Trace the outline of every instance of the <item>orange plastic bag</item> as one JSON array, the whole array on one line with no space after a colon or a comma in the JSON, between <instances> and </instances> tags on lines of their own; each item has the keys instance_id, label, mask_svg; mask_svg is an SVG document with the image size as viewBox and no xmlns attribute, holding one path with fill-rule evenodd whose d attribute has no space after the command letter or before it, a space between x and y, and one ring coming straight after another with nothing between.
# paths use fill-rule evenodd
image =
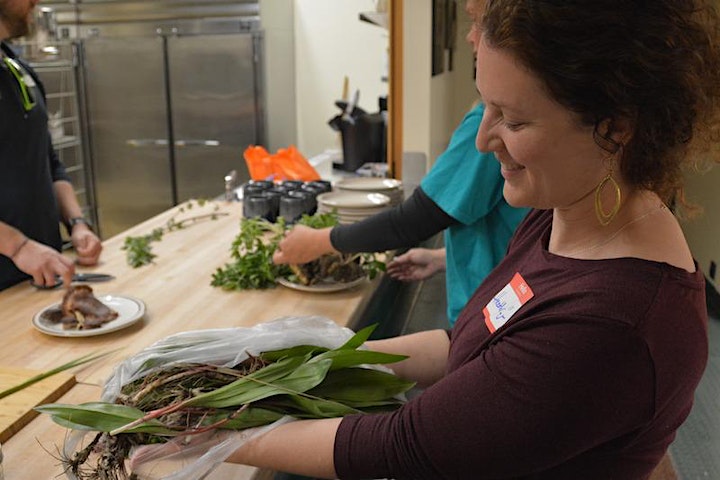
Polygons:
<instances>
[{"instance_id":1,"label":"orange plastic bag","mask_svg":"<svg viewBox=\"0 0 720 480\"><path fill-rule=\"evenodd\" d=\"M267 150L261 146L255 146L251 145L245 150L243 155L252 180L264 180L268 178L272 178L273 173L272 160L271 156Z\"/></svg>"},{"instance_id":2,"label":"orange plastic bag","mask_svg":"<svg viewBox=\"0 0 720 480\"><path fill-rule=\"evenodd\" d=\"M297 149L292 145L287 148L281 148L275 154L271 154L261 146L251 146L246 149L244 153L244 157L252 180L274 180L278 181L287 180L291 180L312 181L321 179L319 174Z\"/></svg>"}]
</instances>

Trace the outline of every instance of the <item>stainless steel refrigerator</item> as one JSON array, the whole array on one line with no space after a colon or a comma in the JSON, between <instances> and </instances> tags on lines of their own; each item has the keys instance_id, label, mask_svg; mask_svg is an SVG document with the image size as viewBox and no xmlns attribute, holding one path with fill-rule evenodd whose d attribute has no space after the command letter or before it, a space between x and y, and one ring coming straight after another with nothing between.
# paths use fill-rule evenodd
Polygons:
<instances>
[{"instance_id":1,"label":"stainless steel refrigerator","mask_svg":"<svg viewBox=\"0 0 720 480\"><path fill-rule=\"evenodd\" d=\"M103 15L117 19L110 7L119 8L106 3L98 9L81 12L81 50L90 154L93 166L99 228L103 237L107 238L189 198L213 198L223 193L225 175L232 170L238 171L240 181L249 178L242 155L248 145L265 143L262 86L262 33L252 19L209 18L155 20L144 11L138 11L136 17L110 22L92 23Z\"/></svg>"}]
</instances>

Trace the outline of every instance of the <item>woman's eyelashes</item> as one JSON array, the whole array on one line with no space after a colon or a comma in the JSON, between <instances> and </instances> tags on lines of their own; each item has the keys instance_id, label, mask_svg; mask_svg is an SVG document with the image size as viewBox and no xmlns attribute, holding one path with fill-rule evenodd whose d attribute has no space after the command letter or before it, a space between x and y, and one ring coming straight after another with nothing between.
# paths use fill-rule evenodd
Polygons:
<instances>
[{"instance_id":1,"label":"woman's eyelashes","mask_svg":"<svg viewBox=\"0 0 720 480\"><path fill-rule=\"evenodd\" d=\"M520 122L515 122L507 120L506 119L503 123L506 128L511 131L516 131L521 129L525 124L526 123Z\"/></svg>"}]
</instances>

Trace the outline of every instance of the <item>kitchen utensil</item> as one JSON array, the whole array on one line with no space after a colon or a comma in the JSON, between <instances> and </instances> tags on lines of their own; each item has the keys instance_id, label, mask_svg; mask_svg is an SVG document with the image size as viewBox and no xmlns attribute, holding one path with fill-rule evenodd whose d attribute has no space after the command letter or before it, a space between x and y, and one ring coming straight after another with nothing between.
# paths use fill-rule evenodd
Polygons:
<instances>
[{"instance_id":1,"label":"kitchen utensil","mask_svg":"<svg viewBox=\"0 0 720 480\"><path fill-rule=\"evenodd\" d=\"M101 273L78 273L73 275L72 282L102 282L109 281L115 279L113 275ZM34 287L40 289L55 289L61 286L63 282L59 275L55 275L56 281L55 285L49 286L35 284L31 279L30 284Z\"/></svg>"},{"instance_id":2,"label":"kitchen utensil","mask_svg":"<svg viewBox=\"0 0 720 480\"><path fill-rule=\"evenodd\" d=\"M346 74L343 79L343 83L342 90L341 98L343 101L347 101L348 97L349 89L349 78Z\"/></svg>"},{"instance_id":3,"label":"kitchen utensil","mask_svg":"<svg viewBox=\"0 0 720 480\"><path fill-rule=\"evenodd\" d=\"M348 103L342 116L342 120L346 121L351 124L351 125L355 123L355 119L352 114L358 102L360 93L358 88L356 89L350 102Z\"/></svg>"}]
</instances>

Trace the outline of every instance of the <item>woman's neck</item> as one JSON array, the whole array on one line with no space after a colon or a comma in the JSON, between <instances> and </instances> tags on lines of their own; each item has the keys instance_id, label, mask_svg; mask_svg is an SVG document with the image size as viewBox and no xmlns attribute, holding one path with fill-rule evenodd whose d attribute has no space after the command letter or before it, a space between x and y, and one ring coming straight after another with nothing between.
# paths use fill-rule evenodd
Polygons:
<instances>
[{"instance_id":1,"label":"woman's neck","mask_svg":"<svg viewBox=\"0 0 720 480\"><path fill-rule=\"evenodd\" d=\"M647 191L630 193L623 198L618 212L607 225L602 225L596 216L594 196L591 195L569 208L555 208L552 229L548 248L550 252L558 255L579 258L603 258L608 251L617 251L617 243L625 244L628 236L631 237L637 229L642 228L643 223L647 222L665 207L656 194Z\"/></svg>"}]
</instances>

